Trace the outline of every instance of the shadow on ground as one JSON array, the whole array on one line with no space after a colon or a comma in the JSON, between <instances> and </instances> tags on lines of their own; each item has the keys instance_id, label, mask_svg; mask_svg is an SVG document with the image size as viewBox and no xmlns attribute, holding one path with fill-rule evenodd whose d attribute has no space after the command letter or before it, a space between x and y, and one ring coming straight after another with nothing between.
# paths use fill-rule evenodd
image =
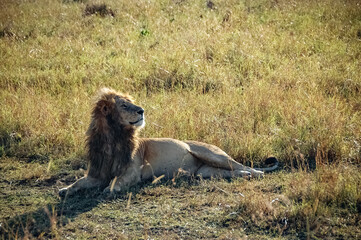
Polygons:
<instances>
[{"instance_id":1,"label":"shadow on ground","mask_svg":"<svg viewBox=\"0 0 361 240\"><path fill-rule=\"evenodd\" d=\"M127 199L127 192L132 192L133 196L139 193L142 193L144 188L153 185L151 182L147 182L139 184L124 192L117 194L104 194L101 189L92 189L78 192L75 196L67 196L63 199L59 199L56 204L47 204L39 208L35 211L29 212L10 218L4 219L0 224L0 235L2 239L10 239L47 238L56 237L56 229L63 226L72 221L80 214L90 211L101 203L108 202L117 199ZM175 188L186 185L195 185L200 184L198 180L192 178L180 177L176 179L161 182L162 185L171 185Z\"/></svg>"},{"instance_id":2,"label":"shadow on ground","mask_svg":"<svg viewBox=\"0 0 361 240\"><path fill-rule=\"evenodd\" d=\"M77 217L79 214L90 211L105 199L99 190L91 191L87 191L82 194L60 200L57 204L48 204L40 208L35 211L15 216L15 217L7 219L0 225L0 235L5 239L36 237L42 237L47 238L52 236L54 232L53 231L59 226L64 226L71 220Z\"/></svg>"}]
</instances>

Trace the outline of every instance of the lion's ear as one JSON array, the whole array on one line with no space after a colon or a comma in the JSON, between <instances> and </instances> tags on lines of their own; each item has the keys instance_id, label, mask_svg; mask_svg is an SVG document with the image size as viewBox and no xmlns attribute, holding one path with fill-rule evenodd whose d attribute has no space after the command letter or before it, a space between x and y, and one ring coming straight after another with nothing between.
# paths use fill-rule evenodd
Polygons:
<instances>
[{"instance_id":1,"label":"lion's ear","mask_svg":"<svg viewBox=\"0 0 361 240\"><path fill-rule=\"evenodd\" d=\"M109 107L105 105L104 105L101 110L101 111L104 116L107 116L109 113Z\"/></svg>"},{"instance_id":2,"label":"lion's ear","mask_svg":"<svg viewBox=\"0 0 361 240\"><path fill-rule=\"evenodd\" d=\"M110 112L111 110L109 104L105 101L100 101L98 104L100 110L103 116L107 116Z\"/></svg>"}]
</instances>

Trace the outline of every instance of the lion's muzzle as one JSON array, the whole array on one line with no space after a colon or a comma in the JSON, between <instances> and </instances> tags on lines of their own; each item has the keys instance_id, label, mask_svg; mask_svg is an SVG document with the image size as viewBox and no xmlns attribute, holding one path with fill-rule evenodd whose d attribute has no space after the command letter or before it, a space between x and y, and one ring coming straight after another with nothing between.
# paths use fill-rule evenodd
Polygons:
<instances>
[{"instance_id":1,"label":"lion's muzzle","mask_svg":"<svg viewBox=\"0 0 361 240\"><path fill-rule=\"evenodd\" d=\"M144 110L143 108L139 107L139 111L138 109L137 114L139 115L139 119L138 120L133 122L128 122L132 125L139 127L143 127L145 123Z\"/></svg>"}]
</instances>

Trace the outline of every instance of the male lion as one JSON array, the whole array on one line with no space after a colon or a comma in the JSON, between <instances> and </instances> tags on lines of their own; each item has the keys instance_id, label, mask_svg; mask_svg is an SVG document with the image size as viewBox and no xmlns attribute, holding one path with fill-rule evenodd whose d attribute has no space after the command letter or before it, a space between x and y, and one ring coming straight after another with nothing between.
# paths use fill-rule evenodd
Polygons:
<instances>
[{"instance_id":1,"label":"male lion","mask_svg":"<svg viewBox=\"0 0 361 240\"><path fill-rule=\"evenodd\" d=\"M263 177L263 171L272 171L278 167L278 161L273 167L256 170L242 165L234 160L218 147L209 144L193 141L183 141L167 138L137 138L137 131L145 126L144 109L134 104L132 97L104 87L99 93L94 106L90 125L87 134L87 158L89 162L87 175L69 186L64 188L59 191L60 196L74 193L81 189L109 186L104 190L118 192L142 181L162 176L169 178L176 176L180 171L192 175L200 176L204 178L219 177L225 178L238 177Z\"/></svg>"}]
</instances>

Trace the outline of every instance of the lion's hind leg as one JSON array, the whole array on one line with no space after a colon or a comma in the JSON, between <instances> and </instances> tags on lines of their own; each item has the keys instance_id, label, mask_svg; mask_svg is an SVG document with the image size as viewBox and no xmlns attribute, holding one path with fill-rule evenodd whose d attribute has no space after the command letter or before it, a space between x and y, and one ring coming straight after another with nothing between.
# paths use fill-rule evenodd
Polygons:
<instances>
[{"instance_id":1,"label":"lion's hind leg","mask_svg":"<svg viewBox=\"0 0 361 240\"><path fill-rule=\"evenodd\" d=\"M242 178L250 179L251 177L251 172L242 170L233 170L235 171L218 168L213 167L206 165L202 165L197 171L195 175L204 178L212 178L214 177L225 178L244 177Z\"/></svg>"},{"instance_id":2,"label":"lion's hind leg","mask_svg":"<svg viewBox=\"0 0 361 240\"><path fill-rule=\"evenodd\" d=\"M230 171L237 171L250 172L253 177L263 177L263 172L254 169L243 165L237 162L222 150L216 146L204 143L193 141L186 141L190 148L190 153L206 165L214 168L218 168Z\"/></svg>"}]
</instances>

